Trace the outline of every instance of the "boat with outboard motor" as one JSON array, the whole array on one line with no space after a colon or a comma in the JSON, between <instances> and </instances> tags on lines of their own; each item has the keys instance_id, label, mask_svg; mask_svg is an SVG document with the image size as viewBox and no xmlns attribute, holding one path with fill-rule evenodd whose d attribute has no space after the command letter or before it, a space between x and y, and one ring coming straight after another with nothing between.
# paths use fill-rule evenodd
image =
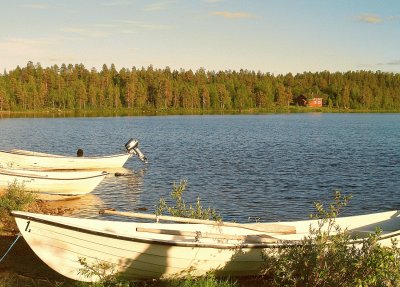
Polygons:
<instances>
[{"instance_id":1,"label":"boat with outboard motor","mask_svg":"<svg viewBox=\"0 0 400 287\"><path fill-rule=\"evenodd\" d=\"M74 169L78 170L85 169L110 169L122 167L128 159L134 155L138 157L143 162L147 163L147 158L140 150L138 146L139 145L138 141L134 139L131 139L125 144L126 152L127 153L103 156L84 156L80 157L74 156L66 156L40 152L31 151L16 149L6 151L4 150L0 150L0 166L5 167L10 167L20 169L33 169L56 170L69 170Z\"/></svg>"}]
</instances>

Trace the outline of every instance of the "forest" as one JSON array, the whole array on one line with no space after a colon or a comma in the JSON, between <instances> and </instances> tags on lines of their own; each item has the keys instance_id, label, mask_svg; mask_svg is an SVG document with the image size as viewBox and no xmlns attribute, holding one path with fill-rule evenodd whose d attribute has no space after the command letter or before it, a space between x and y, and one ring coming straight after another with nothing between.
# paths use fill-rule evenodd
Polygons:
<instances>
[{"instance_id":1,"label":"forest","mask_svg":"<svg viewBox=\"0 0 400 287\"><path fill-rule=\"evenodd\" d=\"M256 112L260 111L271 112L297 107L296 99L300 96L310 99L316 97L323 98L323 108L329 111L337 109L342 111L351 110L387 112L388 111L400 111L400 74L377 71L319 72L306 72L295 74L276 75L246 70L234 71L207 71L202 68L195 71L189 70L156 69L151 66L147 67L116 70L114 65L103 65L100 72L94 68L89 70L82 64L54 66L44 68L38 63L27 62L26 67L17 67L13 70L3 72L0 76L0 111L20 112L29 111L66 111L117 110L124 109L136 111L155 111L172 112L177 110L191 112L213 112L235 111L240 113L245 111Z\"/></svg>"}]
</instances>

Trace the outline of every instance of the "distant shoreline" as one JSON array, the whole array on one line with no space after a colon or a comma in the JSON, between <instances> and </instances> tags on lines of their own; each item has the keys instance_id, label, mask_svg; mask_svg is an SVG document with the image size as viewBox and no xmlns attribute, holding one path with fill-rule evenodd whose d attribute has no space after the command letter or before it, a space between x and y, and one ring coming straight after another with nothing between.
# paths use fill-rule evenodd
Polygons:
<instances>
[{"instance_id":1,"label":"distant shoreline","mask_svg":"<svg viewBox=\"0 0 400 287\"><path fill-rule=\"evenodd\" d=\"M353 109L345 109L322 107L314 108L293 106L286 108L278 108L269 110L263 109L251 109L239 111L237 110L226 110L222 111L216 110L186 110L182 109L160 110L153 109L143 110L127 109L105 110L61 110L19 111L0 111L0 118L49 118L84 117L113 117L136 116L164 116L185 115L189 116L194 115L252 115L275 114L316 113L383 113L400 113L400 110L375 110Z\"/></svg>"}]
</instances>

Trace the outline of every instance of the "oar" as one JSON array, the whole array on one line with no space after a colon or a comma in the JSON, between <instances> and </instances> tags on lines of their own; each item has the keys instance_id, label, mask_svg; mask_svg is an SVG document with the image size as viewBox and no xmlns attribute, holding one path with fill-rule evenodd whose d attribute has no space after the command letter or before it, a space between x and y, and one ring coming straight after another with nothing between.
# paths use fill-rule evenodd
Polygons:
<instances>
[{"instance_id":1,"label":"oar","mask_svg":"<svg viewBox=\"0 0 400 287\"><path fill-rule=\"evenodd\" d=\"M296 228L293 226L282 224L274 224L260 223L246 224L230 222L222 222L207 220L187 218L171 216L160 216L148 214L131 212L124 212L107 209L105 210L100 210L99 213L102 214L114 215L146 219L151 219L156 221L161 220L167 221L187 223L202 224L220 226L233 227L244 228L250 230L258 231L266 233L293 234L297 233L296 232Z\"/></svg>"}]
</instances>

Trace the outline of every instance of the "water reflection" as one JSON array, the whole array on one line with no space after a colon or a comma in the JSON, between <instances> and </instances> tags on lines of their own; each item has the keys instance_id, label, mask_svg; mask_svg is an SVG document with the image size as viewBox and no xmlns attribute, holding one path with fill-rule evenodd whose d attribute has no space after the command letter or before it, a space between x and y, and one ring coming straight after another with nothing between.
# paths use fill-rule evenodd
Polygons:
<instances>
[{"instance_id":1,"label":"water reflection","mask_svg":"<svg viewBox=\"0 0 400 287\"><path fill-rule=\"evenodd\" d=\"M47 201L45 203L47 208L56 214L58 209L61 213L65 213L69 215L75 215L80 217L93 218L98 216L98 211L103 208L104 205L100 197L94 194L87 194L81 197L70 197L58 198L56 201L55 198L47 198Z\"/></svg>"},{"instance_id":2,"label":"water reflection","mask_svg":"<svg viewBox=\"0 0 400 287\"><path fill-rule=\"evenodd\" d=\"M109 173L100 185L94 190L93 194L97 195L102 200L104 208L113 208L123 210L132 210L140 207L140 196L143 191L143 180L148 168L144 168L136 170L125 168L120 168L107 171L110 172Z\"/></svg>"},{"instance_id":3,"label":"water reflection","mask_svg":"<svg viewBox=\"0 0 400 287\"><path fill-rule=\"evenodd\" d=\"M66 215L70 215L87 218L100 218L99 211L106 208L117 208L123 210L129 209L130 210L139 208L139 199L140 195L143 190L143 178L146 172L146 168L135 171L131 169L124 168L108 169L108 174L102 182L92 193L82 196L62 196L41 194L38 198L44 202L46 208L53 213L57 213Z\"/></svg>"}]
</instances>

